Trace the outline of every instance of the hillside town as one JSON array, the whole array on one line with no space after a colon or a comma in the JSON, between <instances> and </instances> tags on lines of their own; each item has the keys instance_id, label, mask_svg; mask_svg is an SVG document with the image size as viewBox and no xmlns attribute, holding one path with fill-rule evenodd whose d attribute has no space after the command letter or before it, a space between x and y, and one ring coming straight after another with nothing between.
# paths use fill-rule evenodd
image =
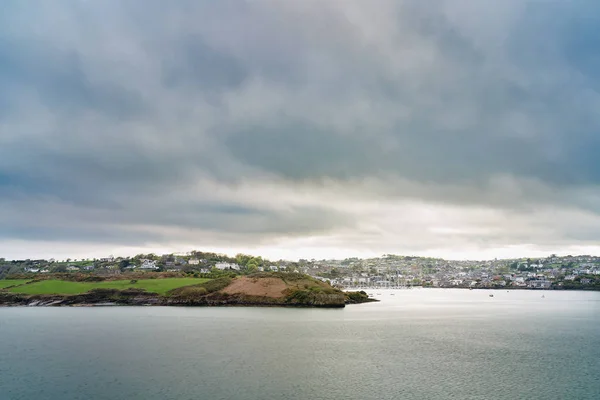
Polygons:
<instances>
[{"instance_id":1,"label":"hillside town","mask_svg":"<svg viewBox=\"0 0 600 400\"><path fill-rule=\"evenodd\" d=\"M132 257L109 257L97 259L35 260L6 260L0 257L0 279L19 274L34 275L52 273L87 273L97 275L118 275L130 272L174 272L197 275L225 272L241 274L263 271L300 272L328 282L335 286L347 288L401 288L417 286L424 287L453 288L584 289L600 289L600 257L587 255L571 256L559 256L553 255L543 258L530 258L477 261L457 261L434 258L391 255L368 259L350 258L342 260L329 260L301 259L297 261L273 261L240 253L234 257L214 253L193 251L188 253L163 255L143 254Z\"/></svg>"}]
</instances>

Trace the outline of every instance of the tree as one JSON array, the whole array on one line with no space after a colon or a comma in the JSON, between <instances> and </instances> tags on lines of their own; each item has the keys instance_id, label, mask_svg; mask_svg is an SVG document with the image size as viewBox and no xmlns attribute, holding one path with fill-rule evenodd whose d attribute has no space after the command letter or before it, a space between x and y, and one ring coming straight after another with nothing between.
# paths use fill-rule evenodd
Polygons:
<instances>
[{"instance_id":1,"label":"tree","mask_svg":"<svg viewBox=\"0 0 600 400\"><path fill-rule=\"evenodd\" d=\"M246 266L247 271L251 273L254 272L255 272L258 270L258 266L254 260L251 260Z\"/></svg>"},{"instance_id":2,"label":"tree","mask_svg":"<svg viewBox=\"0 0 600 400\"><path fill-rule=\"evenodd\" d=\"M235 261L238 265L246 267L251 259L252 259L252 256L240 253L235 256Z\"/></svg>"},{"instance_id":3,"label":"tree","mask_svg":"<svg viewBox=\"0 0 600 400\"><path fill-rule=\"evenodd\" d=\"M60 272L62 273L67 272L67 267L64 265L56 265L58 266L54 267L53 272Z\"/></svg>"},{"instance_id":4,"label":"tree","mask_svg":"<svg viewBox=\"0 0 600 400\"><path fill-rule=\"evenodd\" d=\"M122 271L124 271L130 264L131 263L129 259L124 259L119 262L119 269Z\"/></svg>"}]
</instances>

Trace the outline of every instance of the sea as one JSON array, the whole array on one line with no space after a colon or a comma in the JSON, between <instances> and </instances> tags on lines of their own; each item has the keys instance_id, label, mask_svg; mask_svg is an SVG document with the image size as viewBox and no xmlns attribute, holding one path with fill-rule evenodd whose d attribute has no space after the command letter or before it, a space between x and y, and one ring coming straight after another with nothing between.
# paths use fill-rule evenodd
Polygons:
<instances>
[{"instance_id":1,"label":"sea","mask_svg":"<svg viewBox=\"0 0 600 400\"><path fill-rule=\"evenodd\" d=\"M0 308L0 400L181 399L420 399L600 399L600 292L505 290L405 289L369 291L381 302L347 306L343 309L225 307L221 308L148 307Z\"/></svg>"}]
</instances>

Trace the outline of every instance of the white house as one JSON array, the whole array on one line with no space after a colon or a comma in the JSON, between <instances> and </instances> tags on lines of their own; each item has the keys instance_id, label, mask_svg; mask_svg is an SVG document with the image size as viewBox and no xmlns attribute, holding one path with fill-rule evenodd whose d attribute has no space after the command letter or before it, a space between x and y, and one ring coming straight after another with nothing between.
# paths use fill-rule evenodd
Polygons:
<instances>
[{"instance_id":1,"label":"white house","mask_svg":"<svg viewBox=\"0 0 600 400\"><path fill-rule=\"evenodd\" d=\"M155 270L159 268L156 265L156 261L152 260L145 259L141 261L143 262L139 268L141 269L148 270Z\"/></svg>"},{"instance_id":2,"label":"white house","mask_svg":"<svg viewBox=\"0 0 600 400\"><path fill-rule=\"evenodd\" d=\"M222 262L224 263L216 263L215 266L217 269L222 270L231 269L235 270L239 270L240 268L240 266L238 264L234 263L228 263Z\"/></svg>"},{"instance_id":3,"label":"white house","mask_svg":"<svg viewBox=\"0 0 600 400\"><path fill-rule=\"evenodd\" d=\"M75 266L68 266L66 269L66 270L71 272L78 271L79 271L79 268Z\"/></svg>"},{"instance_id":4,"label":"white house","mask_svg":"<svg viewBox=\"0 0 600 400\"><path fill-rule=\"evenodd\" d=\"M200 262L199 259L195 258L191 258L189 261L189 264L192 265L199 265Z\"/></svg>"}]
</instances>

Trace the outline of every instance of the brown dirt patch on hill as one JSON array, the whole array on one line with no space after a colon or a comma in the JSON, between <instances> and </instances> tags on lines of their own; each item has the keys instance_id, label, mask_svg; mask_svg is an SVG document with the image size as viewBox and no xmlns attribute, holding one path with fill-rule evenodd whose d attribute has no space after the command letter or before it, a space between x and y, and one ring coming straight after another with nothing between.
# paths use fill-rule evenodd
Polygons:
<instances>
[{"instance_id":1,"label":"brown dirt patch on hill","mask_svg":"<svg viewBox=\"0 0 600 400\"><path fill-rule=\"evenodd\" d=\"M222 293L233 294L242 294L250 296L261 296L275 298L280 298L284 297L284 291L288 288L285 282L278 278L259 278L261 279L244 277L238 277L228 286L221 291Z\"/></svg>"}]
</instances>

